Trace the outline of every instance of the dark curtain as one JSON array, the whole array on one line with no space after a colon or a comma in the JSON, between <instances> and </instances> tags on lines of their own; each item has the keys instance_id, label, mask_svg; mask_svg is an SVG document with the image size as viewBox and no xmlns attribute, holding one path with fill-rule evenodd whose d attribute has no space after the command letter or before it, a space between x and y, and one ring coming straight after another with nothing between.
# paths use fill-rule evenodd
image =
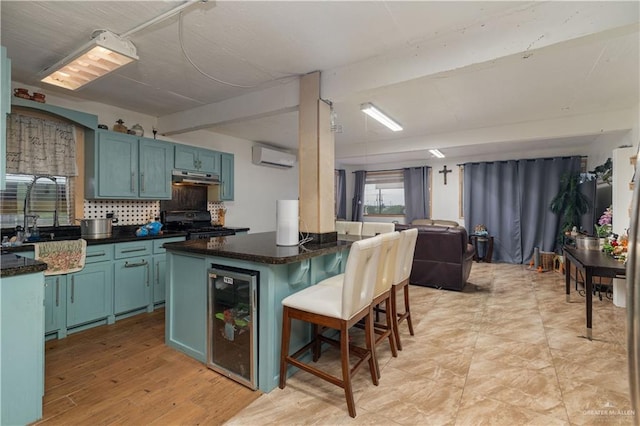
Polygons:
<instances>
[{"instance_id":1,"label":"dark curtain","mask_svg":"<svg viewBox=\"0 0 640 426\"><path fill-rule=\"evenodd\" d=\"M346 181L346 173L344 169L337 170L336 195L336 217L339 219L346 220Z\"/></svg>"},{"instance_id":2,"label":"dark curtain","mask_svg":"<svg viewBox=\"0 0 640 426\"><path fill-rule=\"evenodd\" d=\"M430 198L429 179L430 167L424 166L403 169L405 205L405 219L407 224L411 224L414 219L424 219L429 218L429 213L430 209L429 202Z\"/></svg>"},{"instance_id":3,"label":"dark curtain","mask_svg":"<svg viewBox=\"0 0 640 426\"><path fill-rule=\"evenodd\" d=\"M560 218L550 211L549 206L559 187L560 179L563 173L570 170L580 171L580 157L559 157L547 159L519 160L485 163L468 163L464 165L464 206L465 222L471 234L476 224L485 224L489 232L494 238L493 258L497 261L512 263L527 263L532 257L534 248L538 247L543 251L554 251L556 245L559 222Z\"/></svg>"},{"instance_id":4,"label":"dark curtain","mask_svg":"<svg viewBox=\"0 0 640 426\"><path fill-rule=\"evenodd\" d=\"M565 172L570 170L575 171L580 171L580 157L562 157L545 159L523 160L519 161L519 185L522 194L521 211L522 262L527 263L532 259L535 246L546 252L555 251L558 235L558 229L560 222L560 216L552 213L549 207L559 188L560 179Z\"/></svg>"},{"instance_id":5,"label":"dark curtain","mask_svg":"<svg viewBox=\"0 0 640 426\"><path fill-rule=\"evenodd\" d=\"M519 192L517 186L517 164L514 160L503 162L479 163L464 164L464 212L465 222L470 233L472 233L475 226L483 223L494 238L493 260L511 263L521 263L519 212Z\"/></svg>"},{"instance_id":6,"label":"dark curtain","mask_svg":"<svg viewBox=\"0 0 640 426\"><path fill-rule=\"evenodd\" d=\"M361 170L355 172L354 195L352 201L352 221L362 221L363 217L364 203L364 194L366 179L366 171Z\"/></svg>"}]
</instances>

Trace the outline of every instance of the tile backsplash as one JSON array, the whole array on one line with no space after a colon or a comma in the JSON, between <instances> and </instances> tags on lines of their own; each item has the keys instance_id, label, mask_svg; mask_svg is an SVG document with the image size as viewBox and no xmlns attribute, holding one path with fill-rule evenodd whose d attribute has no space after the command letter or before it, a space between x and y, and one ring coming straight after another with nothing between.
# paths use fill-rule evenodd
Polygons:
<instances>
[{"instance_id":1,"label":"tile backsplash","mask_svg":"<svg viewBox=\"0 0 640 426\"><path fill-rule=\"evenodd\" d=\"M160 215L160 201L122 200L85 200L83 208L84 218L92 219L95 218L105 218L107 213L114 212L118 220L118 225L140 225L146 223ZM223 202L209 202L207 207L212 216L212 222L216 223L218 220L218 210L225 207Z\"/></svg>"}]
</instances>

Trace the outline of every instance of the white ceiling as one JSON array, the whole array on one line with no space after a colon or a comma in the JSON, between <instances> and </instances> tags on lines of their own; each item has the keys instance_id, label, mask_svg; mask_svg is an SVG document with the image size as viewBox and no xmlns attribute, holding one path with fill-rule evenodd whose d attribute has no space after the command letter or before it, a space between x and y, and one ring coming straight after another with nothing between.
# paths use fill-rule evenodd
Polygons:
<instances>
[{"instance_id":1,"label":"white ceiling","mask_svg":"<svg viewBox=\"0 0 640 426\"><path fill-rule=\"evenodd\" d=\"M640 42L640 4L636 2L553 2L255 1L198 2L174 16L128 36L137 48L140 60L74 93L39 83L37 74L88 41L93 30L106 29L121 35L183 3L168 1L1 1L1 40L12 60L12 80L28 85L42 87L44 92L100 102L158 117L160 133L175 134L198 128L290 148L297 148L297 76L320 70L323 97L333 103L340 131L335 133L337 159L346 164L426 158L428 148L438 148L451 158L511 152L530 152L543 148L571 151L591 143L599 133L618 132L638 125ZM362 102L372 102L403 124L403 132L392 133L358 111ZM227 85L203 76L187 60L180 46L180 19L185 52L202 71Z\"/></svg>"}]
</instances>

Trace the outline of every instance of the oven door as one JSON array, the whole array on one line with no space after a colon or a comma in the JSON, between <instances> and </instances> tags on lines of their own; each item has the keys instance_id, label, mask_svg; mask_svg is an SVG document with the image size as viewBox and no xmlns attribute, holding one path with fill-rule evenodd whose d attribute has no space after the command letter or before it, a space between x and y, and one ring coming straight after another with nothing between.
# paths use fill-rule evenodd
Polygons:
<instances>
[{"instance_id":1,"label":"oven door","mask_svg":"<svg viewBox=\"0 0 640 426\"><path fill-rule=\"evenodd\" d=\"M230 236L235 235L235 231L230 229L219 229L221 230L209 231L190 231L188 235L187 239L191 240L200 239L207 239L215 237Z\"/></svg>"}]
</instances>

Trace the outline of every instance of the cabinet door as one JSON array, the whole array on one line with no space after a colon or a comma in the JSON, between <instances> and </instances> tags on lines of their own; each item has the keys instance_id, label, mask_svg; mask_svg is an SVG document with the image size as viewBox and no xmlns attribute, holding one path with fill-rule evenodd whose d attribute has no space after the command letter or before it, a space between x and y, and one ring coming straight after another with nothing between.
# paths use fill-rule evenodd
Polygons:
<instances>
[{"instance_id":1,"label":"cabinet door","mask_svg":"<svg viewBox=\"0 0 640 426\"><path fill-rule=\"evenodd\" d=\"M139 194L140 198L162 199L171 199L171 173L174 161L174 153L172 144L167 143L151 139L139 139Z\"/></svg>"},{"instance_id":2,"label":"cabinet door","mask_svg":"<svg viewBox=\"0 0 640 426\"><path fill-rule=\"evenodd\" d=\"M166 270L166 254L153 255L153 303L156 304L165 302L166 284L165 274Z\"/></svg>"},{"instance_id":3,"label":"cabinet door","mask_svg":"<svg viewBox=\"0 0 640 426\"><path fill-rule=\"evenodd\" d=\"M175 145L175 156L174 163L176 169L185 170L198 171L198 151L194 148L182 145Z\"/></svg>"},{"instance_id":4,"label":"cabinet door","mask_svg":"<svg viewBox=\"0 0 640 426\"><path fill-rule=\"evenodd\" d=\"M176 169L196 171L206 173L220 174L220 153L215 151L181 145L176 145L175 150L175 158L174 163Z\"/></svg>"},{"instance_id":5,"label":"cabinet door","mask_svg":"<svg viewBox=\"0 0 640 426\"><path fill-rule=\"evenodd\" d=\"M67 275L67 327L70 327L97 320L113 315L113 268L110 262L101 262L103 263L87 264L82 271Z\"/></svg>"},{"instance_id":6,"label":"cabinet door","mask_svg":"<svg viewBox=\"0 0 640 426\"><path fill-rule=\"evenodd\" d=\"M66 306L65 302L67 275L45 276L45 292L44 296L45 312L45 334L59 331L61 329L65 329L65 316ZM61 334L66 335L66 333Z\"/></svg>"},{"instance_id":7,"label":"cabinet door","mask_svg":"<svg viewBox=\"0 0 640 426\"><path fill-rule=\"evenodd\" d=\"M97 196L107 198L124 198L129 199L138 198L138 139L129 135L112 132L100 132L98 136L97 163Z\"/></svg>"},{"instance_id":8,"label":"cabinet door","mask_svg":"<svg viewBox=\"0 0 640 426\"><path fill-rule=\"evenodd\" d=\"M207 150L201 150L198 152L198 156L199 166L200 166L199 171L206 173L220 174L220 152L213 151Z\"/></svg>"},{"instance_id":9,"label":"cabinet door","mask_svg":"<svg viewBox=\"0 0 640 426\"><path fill-rule=\"evenodd\" d=\"M136 257L118 260L114 264L115 269L114 276L114 310L116 315L152 305L152 292L150 280L150 256Z\"/></svg>"},{"instance_id":10,"label":"cabinet door","mask_svg":"<svg viewBox=\"0 0 640 426\"><path fill-rule=\"evenodd\" d=\"M220 193L220 201L230 201L234 199L234 154L222 153L220 156L221 160L220 173L221 184Z\"/></svg>"},{"instance_id":11,"label":"cabinet door","mask_svg":"<svg viewBox=\"0 0 640 426\"><path fill-rule=\"evenodd\" d=\"M0 46L0 68L1 72L0 91L0 190L5 190L6 170L6 120L7 116L11 111L11 61L7 57L5 47Z\"/></svg>"}]
</instances>

